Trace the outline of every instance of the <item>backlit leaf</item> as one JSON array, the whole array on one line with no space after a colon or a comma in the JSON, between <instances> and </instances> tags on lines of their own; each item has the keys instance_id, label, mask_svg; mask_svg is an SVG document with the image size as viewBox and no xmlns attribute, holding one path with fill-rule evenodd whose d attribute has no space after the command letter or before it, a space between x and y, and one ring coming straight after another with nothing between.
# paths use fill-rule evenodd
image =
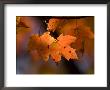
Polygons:
<instances>
[{"instance_id":1,"label":"backlit leaf","mask_svg":"<svg viewBox=\"0 0 110 90\"><path fill-rule=\"evenodd\" d=\"M56 62L62 61L61 60L61 56L65 57L67 60L72 59L77 59L77 55L75 51L75 49L71 48L70 44L74 42L75 42L76 38L72 36L68 35L63 36L63 34L60 35L57 39L57 40L52 37L49 32L45 32L44 34L40 36L36 35L36 34L31 36L28 44L28 49L30 53L31 51L31 55L32 53L34 54L30 56L32 56L34 60L41 59L45 60L43 61L48 61L50 55L52 59ZM34 56L35 55L37 56Z\"/></svg>"}]
</instances>

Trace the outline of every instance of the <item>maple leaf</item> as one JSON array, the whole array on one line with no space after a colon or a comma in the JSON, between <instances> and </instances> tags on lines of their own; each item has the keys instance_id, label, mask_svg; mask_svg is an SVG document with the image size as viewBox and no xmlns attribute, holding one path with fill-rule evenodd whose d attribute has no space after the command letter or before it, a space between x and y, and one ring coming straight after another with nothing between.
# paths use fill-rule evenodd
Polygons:
<instances>
[{"instance_id":1,"label":"maple leaf","mask_svg":"<svg viewBox=\"0 0 110 90\"><path fill-rule=\"evenodd\" d=\"M36 34L32 35L29 39L28 44L28 51L34 50L39 48L40 46L40 39L38 35Z\"/></svg>"},{"instance_id":2,"label":"maple leaf","mask_svg":"<svg viewBox=\"0 0 110 90\"><path fill-rule=\"evenodd\" d=\"M16 30L16 34L25 34L32 31L31 30L30 28L22 27L17 27Z\"/></svg>"},{"instance_id":3,"label":"maple leaf","mask_svg":"<svg viewBox=\"0 0 110 90\"><path fill-rule=\"evenodd\" d=\"M76 41L76 37L68 35L63 36L63 34L62 34L57 38L58 42L57 43L59 44L61 53L67 60L72 59L78 59L77 55L76 54L75 49L72 48L71 49L70 44L75 42Z\"/></svg>"},{"instance_id":4,"label":"maple leaf","mask_svg":"<svg viewBox=\"0 0 110 90\"><path fill-rule=\"evenodd\" d=\"M31 36L28 44L28 50L30 51L34 51L30 53L34 55L30 55L32 56L34 60L43 59L44 61L48 61L50 55L51 57L55 62L59 62L61 59L62 54L67 60L72 59L77 59L77 56L75 52L75 49L71 48L70 45L71 43L75 42L76 38L72 36L69 35L63 36L63 34L60 35L57 39L58 40L54 39L51 35L50 37L50 32L45 32L44 34L40 36L36 35L36 34ZM34 56L35 55L37 56Z\"/></svg>"},{"instance_id":5,"label":"maple leaf","mask_svg":"<svg viewBox=\"0 0 110 90\"><path fill-rule=\"evenodd\" d=\"M82 30L84 37L90 39L94 39L94 35L90 27L86 26L82 27L83 30Z\"/></svg>"},{"instance_id":6,"label":"maple leaf","mask_svg":"<svg viewBox=\"0 0 110 90\"><path fill-rule=\"evenodd\" d=\"M89 41L94 40L94 34L89 26L84 25L82 26L80 25L77 29L77 33L74 33L77 38L76 42L75 42L74 46L81 55L82 53L81 57L82 56L86 49L90 49L91 48L87 48L84 46L88 43L85 42L88 42L89 39ZM92 47L92 49L93 49L93 48Z\"/></svg>"},{"instance_id":7,"label":"maple leaf","mask_svg":"<svg viewBox=\"0 0 110 90\"><path fill-rule=\"evenodd\" d=\"M26 45L26 42L28 39L30 35L31 29L30 28L22 27L16 27L16 51L18 56L23 54L20 54L26 51L26 47L25 49ZM24 43L24 41L25 41L25 42Z\"/></svg>"},{"instance_id":8,"label":"maple leaf","mask_svg":"<svg viewBox=\"0 0 110 90\"><path fill-rule=\"evenodd\" d=\"M59 62L61 60L61 56L62 54L64 58L65 57L67 60L72 59L78 59L77 55L75 51L75 49L71 48L70 45L71 43L75 42L76 38L72 36L68 35L63 36L63 34L61 34L57 39L57 41L50 46L50 48L51 54L50 54L53 59L55 62Z\"/></svg>"},{"instance_id":9,"label":"maple leaf","mask_svg":"<svg viewBox=\"0 0 110 90\"><path fill-rule=\"evenodd\" d=\"M54 18L50 19L48 24L46 25L48 25L47 28L48 31L53 31L54 32L59 24L60 23L60 19L59 19Z\"/></svg>"}]
</instances>

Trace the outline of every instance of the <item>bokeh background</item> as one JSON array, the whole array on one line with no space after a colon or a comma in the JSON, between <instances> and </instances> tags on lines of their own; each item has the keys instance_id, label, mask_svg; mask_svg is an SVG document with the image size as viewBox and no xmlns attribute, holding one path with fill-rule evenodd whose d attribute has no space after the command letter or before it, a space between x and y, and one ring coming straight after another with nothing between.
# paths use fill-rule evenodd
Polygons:
<instances>
[{"instance_id":1,"label":"bokeh background","mask_svg":"<svg viewBox=\"0 0 110 90\"><path fill-rule=\"evenodd\" d=\"M17 16L16 23L16 74L94 74L94 16L65 16L67 17L63 16ZM74 48L76 48L76 52L79 58L79 60L73 60L67 61L63 56L62 59L59 63L55 63L50 57L47 63L44 60L34 61L30 56L27 51L27 46L29 39L31 35L36 34L42 35L42 34L47 31L50 31L51 35L55 38L56 38L61 34L63 33L65 35L72 35L76 37L77 37L76 43L71 46ZM57 19L57 23L55 20L53 19ZM54 33L53 31L54 29Z\"/></svg>"}]
</instances>

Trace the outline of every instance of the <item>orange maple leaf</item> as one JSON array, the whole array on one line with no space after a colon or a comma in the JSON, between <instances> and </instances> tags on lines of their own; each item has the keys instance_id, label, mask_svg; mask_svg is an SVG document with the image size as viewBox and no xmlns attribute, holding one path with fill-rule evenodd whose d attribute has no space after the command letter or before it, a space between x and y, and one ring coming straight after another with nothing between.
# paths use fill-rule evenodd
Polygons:
<instances>
[{"instance_id":1,"label":"orange maple leaf","mask_svg":"<svg viewBox=\"0 0 110 90\"><path fill-rule=\"evenodd\" d=\"M77 55L75 51L75 49L71 48L70 45L71 43L75 42L76 38L72 36L68 35L63 36L63 34L61 34L57 39L57 41L53 44L52 44L50 48L51 52L51 54L50 54L54 61L57 62L61 60L61 56L62 54L64 58L65 57L67 60L72 59L78 59Z\"/></svg>"},{"instance_id":2,"label":"orange maple leaf","mask_svg":"<svg viewBox=\"0 0 110 90\"><path fill-rule=\"evenodd\" d=\"M29 50L31 55L34 60L43 59L44 61L48 61L50 55L51 57L55 62L59 62L61 60L61 56L64 56L67 60L72 59L77 59L77 54L75 53L75 49L71 48L70 45L71 43L75 42L76 38L72 36L69 35L63 36L63 34L60 35L57 39L57 40L52 37L49 32L45 32L44 34L40 36L36 35L32 35L29 41L28 46L28 50ZM34 56L35 55L37 56Z\"/></svg>"}]
</instances>

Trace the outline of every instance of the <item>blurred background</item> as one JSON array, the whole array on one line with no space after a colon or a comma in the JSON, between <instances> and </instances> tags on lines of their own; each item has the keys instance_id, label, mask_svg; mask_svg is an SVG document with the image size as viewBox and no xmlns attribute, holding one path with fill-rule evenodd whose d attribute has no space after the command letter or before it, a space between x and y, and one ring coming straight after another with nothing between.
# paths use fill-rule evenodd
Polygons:
<instances>
[{"instance_id":1,"label":"blurred background","mask_svg":"<svg viewBox=\"0 0 110 90\"><path fill-rule=\"evenodd\" d=\"M94 74L94 16L65 16L33 16L17 16L16 19L16 74ZM36 34L42 35L42 34L47 31L49 31L52 37L56 38L61 34L75 36L77 39L75 43L70 46L76 49L76 52L79 58L79 60L71 60L67 61L64 57L62 57L60 62L59 63L55 63L51 58L46 62L43 60L37 60L39 61L32 60L31 56L28 54L27 50L27 46L29 39L31 35Z\"/></svg>"}]
</instances>

